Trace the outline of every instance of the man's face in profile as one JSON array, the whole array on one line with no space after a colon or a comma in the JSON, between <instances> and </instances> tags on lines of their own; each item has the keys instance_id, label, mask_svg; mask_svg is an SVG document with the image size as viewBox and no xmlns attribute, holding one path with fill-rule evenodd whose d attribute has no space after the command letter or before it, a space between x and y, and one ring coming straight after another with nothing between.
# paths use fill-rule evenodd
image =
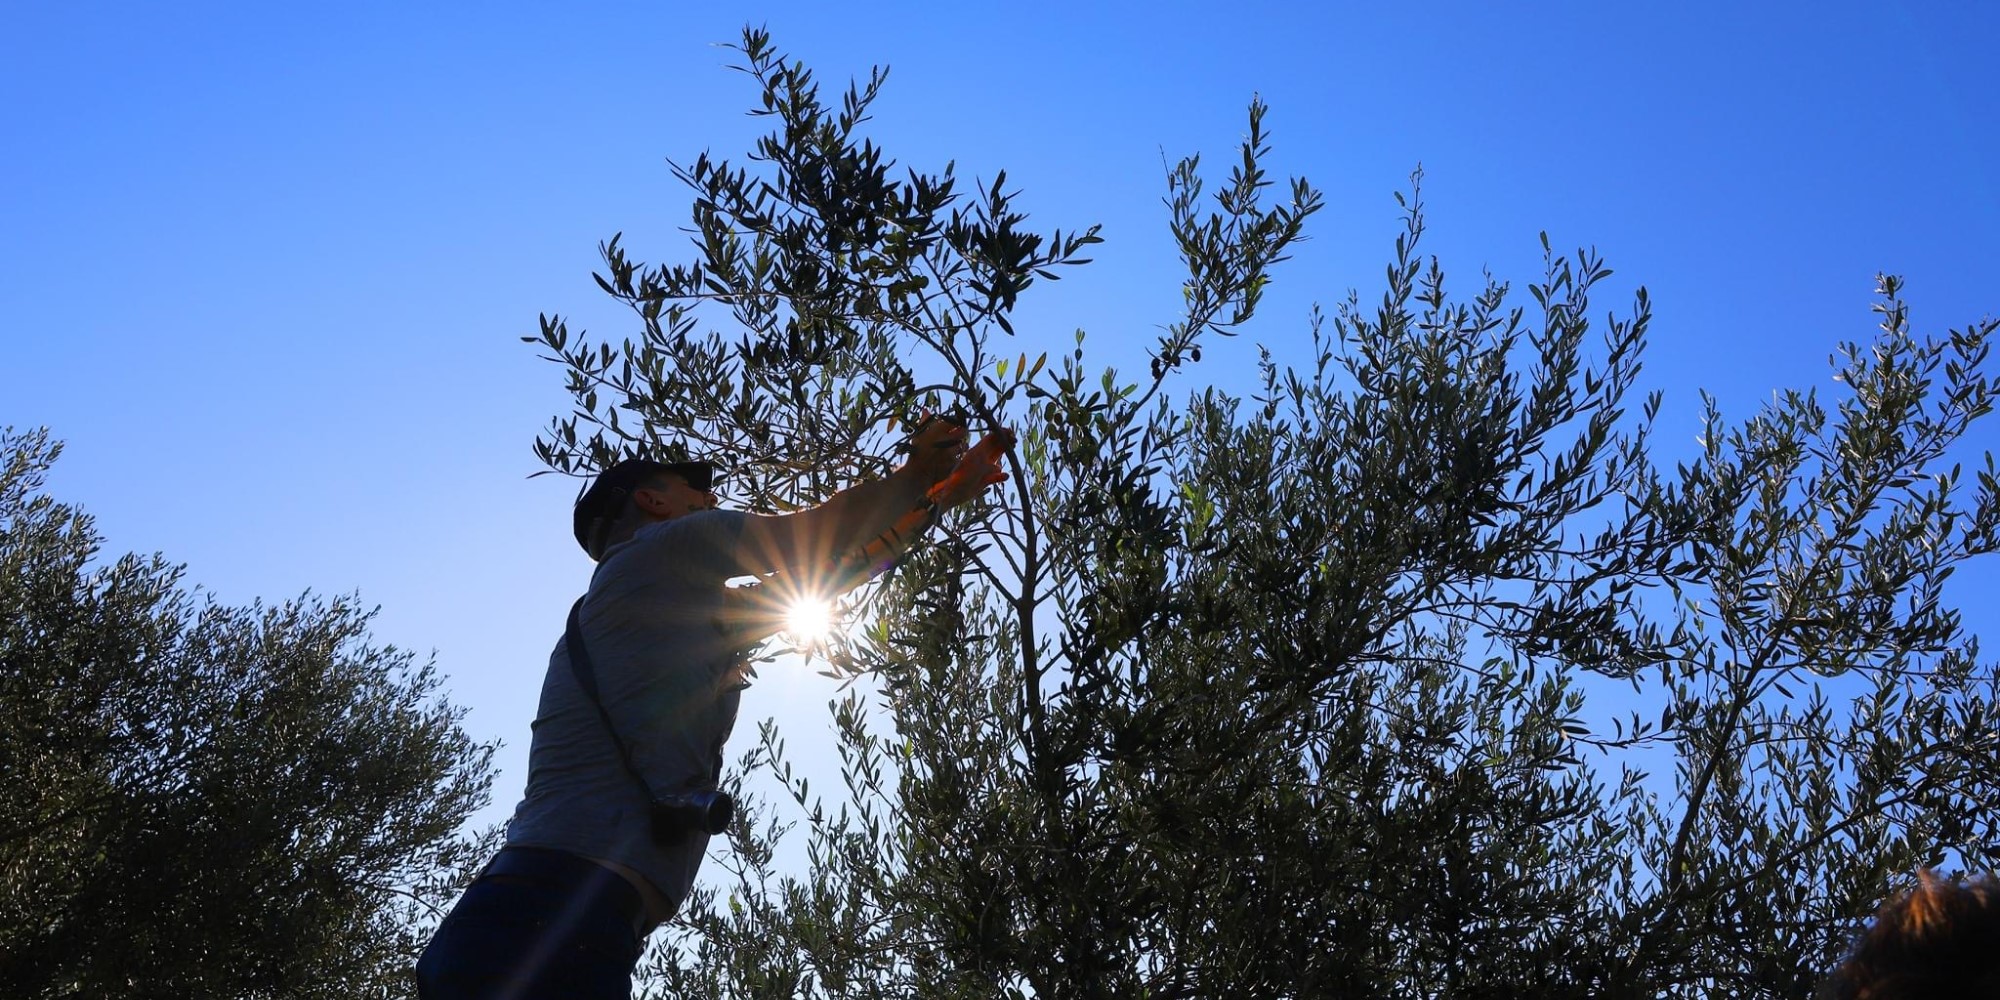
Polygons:
<instances>
[{"instance_id":1,"label":"man's face in profile","mask_svg":"<svg viewBox=\"0 0 2000 1000\"><path fill-rule=\"evenodd\" d=\"M712 489L698 488L679 475L669 473L658 476L650 483L635 492L634 499L649 515L661 520L668 520L691 513L717 508L719 501Z\"/></svg>"}]
</instances>

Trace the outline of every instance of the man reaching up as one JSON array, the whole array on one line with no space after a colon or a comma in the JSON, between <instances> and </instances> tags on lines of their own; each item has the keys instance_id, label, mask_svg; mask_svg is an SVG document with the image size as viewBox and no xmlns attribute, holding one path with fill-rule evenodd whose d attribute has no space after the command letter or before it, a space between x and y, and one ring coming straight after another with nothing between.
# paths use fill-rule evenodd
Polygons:
<instances>
[{"instance_id":1,"label":"man reaching up","mask_svg":"<svg viewBox=\"0 0 2000 1000\"><path fill-rule=\"evenodd\" d=\"M737 715L748 643L778 630L774 615L745 622L745 591L724 586L732 578L781 574L779 580L812 581L827 598L857 586L914 542L943 510L962 504L1005 477L998 464L1013 438L1002 429L967 450L965 426L936 418L914 435L911 458L887 478L850 487L817 507L781 517L719 510L711 465L630 459L604 470L574 505L573 534L598 566L550 660L533 729L527 786L501 849L441 924L417 966L420 995L427 1000L630 997L632 974L651 929L673 916L691 886L711 835L727 823L728 802L717 794L724 745Z\"/></svg>"}]
</instances>

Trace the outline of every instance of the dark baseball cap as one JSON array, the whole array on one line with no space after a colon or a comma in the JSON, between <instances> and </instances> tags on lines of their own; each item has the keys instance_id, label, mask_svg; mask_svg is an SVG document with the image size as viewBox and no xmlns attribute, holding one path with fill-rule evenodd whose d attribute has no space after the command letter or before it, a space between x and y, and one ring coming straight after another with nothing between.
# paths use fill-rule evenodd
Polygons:
<instances>
[{"instance_id":1,"label":"dark baseball cap","mask_svg":"<svg viewBox=\"0 0 2000 1000\"><path fill-rule=\"evenodd\" d=\"M602 471L576 501L573 513L573 532L580 546L589 551L588 534L594 522L601 518L617 518L623 511L623 504L632 492L664 473L678 476L694 488L705 491L712 489L715 479L715 469L711 463L698 461L666 463L644 458L633 458L620 461Z\"/></svg>"}]
</instances>

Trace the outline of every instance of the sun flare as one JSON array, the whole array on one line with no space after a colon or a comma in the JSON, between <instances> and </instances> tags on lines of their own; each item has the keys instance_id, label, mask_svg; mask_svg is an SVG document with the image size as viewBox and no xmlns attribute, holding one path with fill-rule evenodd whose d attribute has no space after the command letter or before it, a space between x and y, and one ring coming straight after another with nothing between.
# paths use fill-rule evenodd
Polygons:
<instances>
[{"instance_id":1,"label":"sun flare","mask_svg":"<svg viewBox=\"0 0 2000 1000\"><path fill-rule=\"evenodd\" d=\"M786 630L794 644L802 647L815 645L828 636L833 626L833 609L828 601L813 599L800 599L790 606L786 615Z\"/></svg>"}]
</instances>

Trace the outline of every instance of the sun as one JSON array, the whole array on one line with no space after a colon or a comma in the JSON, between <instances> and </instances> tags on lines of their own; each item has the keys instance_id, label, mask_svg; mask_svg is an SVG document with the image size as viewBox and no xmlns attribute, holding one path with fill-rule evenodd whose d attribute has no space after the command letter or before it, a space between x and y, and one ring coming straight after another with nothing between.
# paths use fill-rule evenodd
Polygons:
<instances>
[{"instance_id":1,"label":"sun","mask_svg":"<svg viewBox=\"0 0 2000 1000\"><path fill-rule=\"evenodd\" d=\"M803 648L817 645L828 636L833 627L833 608L828 601L809 598L802 598L793 602L787 609L785 628L794 645Z\"/></svg>"}]
</instances>

